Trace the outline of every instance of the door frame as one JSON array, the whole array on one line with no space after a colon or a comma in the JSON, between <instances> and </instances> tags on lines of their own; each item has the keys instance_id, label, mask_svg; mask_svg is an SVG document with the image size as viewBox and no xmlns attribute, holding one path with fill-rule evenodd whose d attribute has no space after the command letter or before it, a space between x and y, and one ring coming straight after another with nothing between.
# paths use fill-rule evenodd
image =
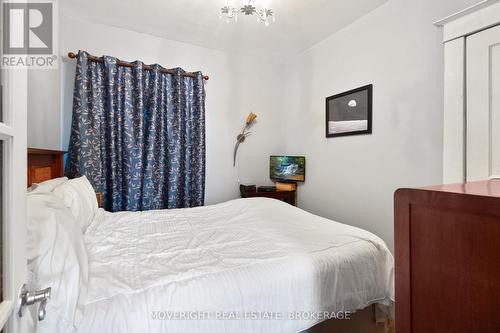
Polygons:
<instances>
[{"instance_id":1,"label":"door frame","mask_svg":"<svg viewBox=\"0 0 500 333\"><path fill-rule=\"evenodd\" d=\"M27 146L27 85L28 73L27 69L7 69L1 68L2 92L2 105L3 121L0 125L0 138L3 142L4 163L3 168L3 182L2 229L2 242L3 300L0 304L0 329L4 329L6 333L22 333L31 331L32 322L27 310L25 315L22 319L16 314L20 288L27 280L26 222Z\"/></svg>"},{"instance_id":2,"label":"door frame","mask_svg":"<svg viewBox=\"0 0 500 333\"><path fill-rule=\"evenodd\" d=\"M466 62L467 54L467 37L495 26L500 25L500 2L496 0L486 0L436 22L435 25L443 29L444 59L444 122L443 127L444 131L443 140L443 183L461 183L467 181L467 102L466 98L467 94Z\"/></svg>"}]
</instances>

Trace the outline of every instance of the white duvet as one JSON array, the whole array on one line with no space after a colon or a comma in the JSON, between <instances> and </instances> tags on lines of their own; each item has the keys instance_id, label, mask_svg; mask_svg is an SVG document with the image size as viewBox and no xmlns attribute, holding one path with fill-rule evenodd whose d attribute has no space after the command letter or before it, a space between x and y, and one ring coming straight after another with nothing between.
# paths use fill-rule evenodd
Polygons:
<instances>
[{"instance_id":1,"label":"white duvet","mask_svg":"<svg viewBox=\"0 0 500 333\"><path fill-rule=\"evenodd\" d=\"M382 240L369 232L316 216L277 200L254 198L235 200L216 205L198 208L141 212L108 213L100 210L84 235L89 261L89 276L88 297L84 310L84 318L77 332L142 332L296 332L310 327L322 319L317 314L334 315L341 311L354 311L375 303L391 305L393 298L393 257Z\"/></svg>"}]
</instances>

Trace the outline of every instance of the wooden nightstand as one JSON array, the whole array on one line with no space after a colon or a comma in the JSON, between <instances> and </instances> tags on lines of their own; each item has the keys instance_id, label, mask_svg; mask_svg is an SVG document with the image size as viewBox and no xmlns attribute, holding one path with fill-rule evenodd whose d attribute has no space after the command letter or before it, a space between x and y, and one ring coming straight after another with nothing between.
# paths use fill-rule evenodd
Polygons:
<instances>
[{"instance_id":1,"label":"wooden nightstand","mask_svg":"<svg viewBox=\"0 0 500 333\"><path fill-rule=\"evenodd\" d=\"M258 197L264 197L277 199L288 203L294 206L296 206L296 190L290 191L277 191L269 192L249 191L241 190L241 197L243 198Z\"/></svg>"}]
</instances>

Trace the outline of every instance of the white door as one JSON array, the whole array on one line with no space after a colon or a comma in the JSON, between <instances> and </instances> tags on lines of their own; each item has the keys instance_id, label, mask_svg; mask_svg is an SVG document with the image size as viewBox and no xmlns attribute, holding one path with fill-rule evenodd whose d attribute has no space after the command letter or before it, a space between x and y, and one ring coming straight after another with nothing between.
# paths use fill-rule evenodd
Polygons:
<instances>
[{"instance_id":1,"label":"white door","mask_svg":"<svg viewBox=\"0 0 500 333\"><path fill-rule=\"evenodd\" d=\"M466 40L467 59L466 64L467 107L466 156L466 172L468 181L500 177L500 25L469 36Z\"/></svg>"},{"instance_id":2,"label":"white door","mask_svg":"<svg viewBox=\"0 0 500 333\"><path fill-rule=\"evenodd\" d=\"M22 318L17 315L17 305L20 288L26 282L27 274L26 239L26 167L27 115L27 69L5 69L0 67L2 89L1 93L0 130L0 221L1 227L0 268L1 272L0 293L0 330L6 333L23 333L33 331L31 316L26 312Z\"/></svg>"}]
</instances>

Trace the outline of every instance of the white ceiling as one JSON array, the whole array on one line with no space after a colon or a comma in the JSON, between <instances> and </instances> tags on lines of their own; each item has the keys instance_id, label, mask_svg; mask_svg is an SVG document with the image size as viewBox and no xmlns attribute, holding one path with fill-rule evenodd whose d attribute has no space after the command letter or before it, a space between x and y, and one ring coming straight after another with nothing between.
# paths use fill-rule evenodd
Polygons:
<instances>
[{"instance_id":1,"label":"white ceiling","mask_svg":"<svg viewBox=\"0 0 500 333\"><path fill-rule=\"evenodd\" d=\"M257 6L267 2L276 14L276 23L268 27L261 23L257 23L255 17L240 16L238 22L226 23L224 19L219 19L220 8L225 5L227 0L84 0L62 0L64 14L105 24L185 42L210 48L237 52L250 55L270 56L274 58L285 58L307 49L386 2L388 0L256 0ZM233 5L241 4L243 0L228 0Z\"/></svg>"}]
</instances>

